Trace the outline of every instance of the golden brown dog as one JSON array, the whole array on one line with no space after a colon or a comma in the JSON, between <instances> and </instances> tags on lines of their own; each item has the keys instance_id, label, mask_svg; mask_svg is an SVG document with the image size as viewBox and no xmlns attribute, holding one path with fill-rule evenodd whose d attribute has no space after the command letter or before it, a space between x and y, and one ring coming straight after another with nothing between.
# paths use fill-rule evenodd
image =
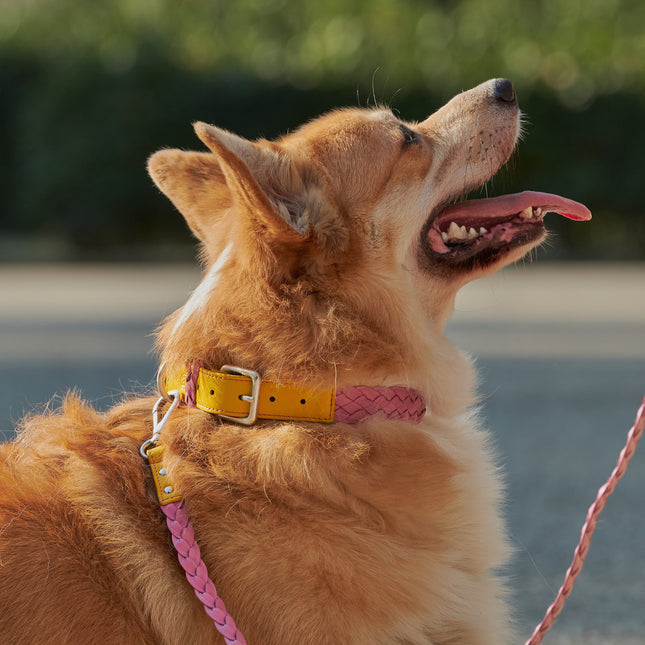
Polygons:
<instances>
[{"instance_id":1,"label":"golden brown dog","mask_svg":"<svg viewBox=\"0 0 645 645\"><path fill-rule=\"evenodd\" d=\"M473 412L474 376L470 361L449 343L443 332L459 287L520 257L545 237L541 214L550 209L580 220L590 216L583 206L553 195L530 193L455 203L463 195L486 182L510 157L518 137L520 115L512 84L499 78L462 93L421 123L404 123L386 109L343 109L319 118L279 140L251 142L202 122L194 128L210 152L159 151L149 161L150 176L181 212L202 244L207 273L187 304L165 321L158 338L165 374L185 372L195 362L215 371L225 363L253 370L272 383L300 385L314 391L355 386L405 386L423 394L428 411L420 423L373 416L353 424L266 420L246 426L194 407L180 406L169 418L158 441L165 447L164 466L184 497L208 571L249 645L499 645L509 641L509 621L502 585L494 573L507 554L495 465ZM17 439L0 451L0 639L3 644L68 643L197 645L224 642L188 584L174 554L140 446L151 434L154 397L130 400L102 415L71 395L60 413L27 419Z\"/></svg>"}]
</instances>

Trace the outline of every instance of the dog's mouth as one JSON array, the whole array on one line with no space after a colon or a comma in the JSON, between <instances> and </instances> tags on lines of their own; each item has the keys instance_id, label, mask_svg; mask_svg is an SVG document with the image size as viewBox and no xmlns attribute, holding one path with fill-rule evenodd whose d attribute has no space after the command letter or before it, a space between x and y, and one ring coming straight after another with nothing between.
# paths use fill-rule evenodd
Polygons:
<instances>
[{"instance_id":1,"label":"dog's mouth","mask_svg":"<svg viewBox=\"0 0 645 645\"><path fill-rule=\"evenodd\" d=\"M554 194L529 191L492 198L470 200L448 206L428 221L423 232L422 245L429 260L445 268L468 270L483 268L499 261L511 251L525 247L527 251L543 240L546 234L543 218L546 213L553 212L573 220L582 221L591 219L591 212L582 204Z\"/></svg>"}]
</instances>

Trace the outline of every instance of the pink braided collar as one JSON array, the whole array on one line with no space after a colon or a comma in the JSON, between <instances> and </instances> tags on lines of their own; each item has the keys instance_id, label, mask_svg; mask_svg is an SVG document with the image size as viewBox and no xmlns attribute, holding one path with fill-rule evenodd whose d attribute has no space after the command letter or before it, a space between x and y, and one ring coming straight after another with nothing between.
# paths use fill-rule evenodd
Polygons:
<instances>
[{"instance_id":1,"label":"pink braided collar","mask_svg":"<svg viewBox=\"0 0 645 645\"><path fill-rule=\"evenodd\" d=\"M419 423L425 414L426 408L424 399L420 393L413 389L399 386L378 386L374 387L362 386L355 386L340 391L336 394L334 422L354 423L371 416L379 415L388 419L408 421L414 423Z\"/></svg>"}]
</instances>

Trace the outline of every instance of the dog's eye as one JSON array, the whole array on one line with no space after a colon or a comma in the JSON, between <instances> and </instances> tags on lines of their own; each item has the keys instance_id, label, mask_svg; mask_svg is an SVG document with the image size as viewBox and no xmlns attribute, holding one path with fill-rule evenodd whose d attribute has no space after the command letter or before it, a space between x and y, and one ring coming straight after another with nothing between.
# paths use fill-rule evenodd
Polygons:
<instances>
[{"instance_id":1,"label":"dog's eye","mask_svg":"<svg viewBox=\"0 0 645 645\"><path fill-rule=\"evenodd\" d=\"M405 126L401 125L401 129L404 139L404 145L414 144L420 141L420 138L418 134L409 128Z\"/></svg>"}]
</instances>

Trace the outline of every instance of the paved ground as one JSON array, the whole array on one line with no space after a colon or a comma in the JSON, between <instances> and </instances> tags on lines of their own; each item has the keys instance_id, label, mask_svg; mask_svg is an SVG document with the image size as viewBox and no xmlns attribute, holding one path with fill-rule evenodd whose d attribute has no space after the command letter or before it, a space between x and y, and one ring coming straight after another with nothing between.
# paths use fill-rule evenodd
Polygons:
<instances>
[{"instance_id":1,"label":"paved ground","mask_svg":"<svg viewBox=\"0 0 645 645\"><path fill-rule=\"evenodd\" d=\"M573 266L535 264L511 269L463 290L448 334L462 347L477 356L482 376L483 414L493 433L508 483L507 514L517 555L508 570L522 643L550 603L566 569L589 503L612 469L645 388L645 265ZM5 266L0 271L0 428L10 437L12 424L26 411L40 408L53 396L75 386L103 409L125 392L150 387L154 371L151 333L159 319L182 303L199 278L195 268L182 266L38 267ZM547 643L554 645L645 645L645 444L637 454L603 515L580 581Z\"/></svg>"}]
</instances>

